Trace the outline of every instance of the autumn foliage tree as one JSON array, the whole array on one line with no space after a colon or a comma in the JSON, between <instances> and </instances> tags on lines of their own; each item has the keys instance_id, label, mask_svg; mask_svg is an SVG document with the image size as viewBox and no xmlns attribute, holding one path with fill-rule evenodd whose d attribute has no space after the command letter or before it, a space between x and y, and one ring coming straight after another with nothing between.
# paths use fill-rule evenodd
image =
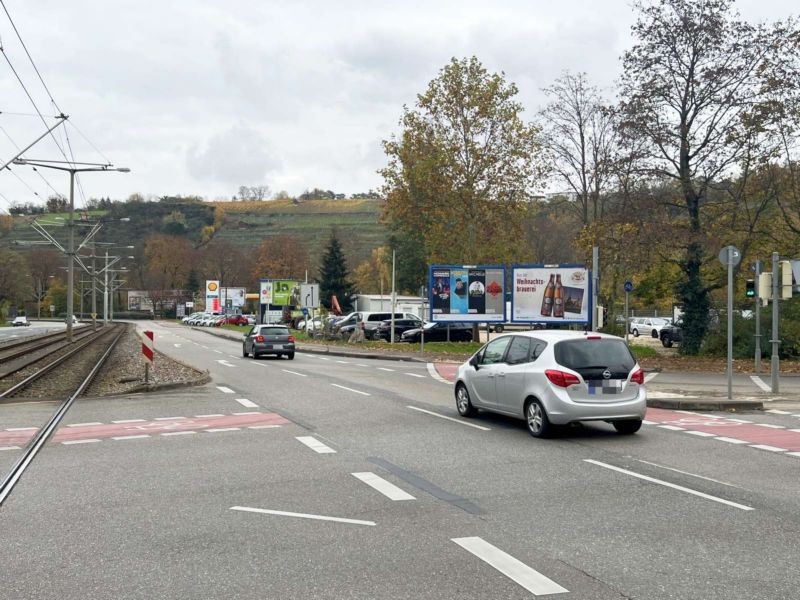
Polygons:
<instances>
[{"instance_id":1,"label":"autumn foliage tree","mask_svg":"<svg viewBox=\"0 0 800 600\"><path fill-rule=\"evenodd\" d=\"M384 294L391 290L391 257L390 253L386 247L380 247L372 250L371 257L357 266L354 271L354 280L356 289L361 293L369 294L378 293Z\"/></svg>"},{"instance_id":2,"label":"autumn foliage tree","mask_svg":"<svg viewBox=\"0 0 800 600\"><path fill-rule=\"evenodd\" d=\"M489 73L476 57L451 60L418 98L414 109L405 108L400 122L402 133L383 143L389 164L382 171L386 204L384 216L394 231L421 238L427 260L431 262L510 262L520 257L524 206L540 178L538 128L521 120L522 106L516 99L518 89L500 73Z\"/></svg>"},{"instance_id":3,"label":"autumn foliage tree","mask_svg":"<svg viewBox=\"0 0 800 600\"><path fill-rule=\"evenodd\" d=\"M285 279L292 279L299 280L304 278L309 265L309 256L307 248L299 238L289 235L280 235L265 238L256 251L256 256L252 271L252 276L256 281L260 278Z\"/></svg>"}]
</instances>

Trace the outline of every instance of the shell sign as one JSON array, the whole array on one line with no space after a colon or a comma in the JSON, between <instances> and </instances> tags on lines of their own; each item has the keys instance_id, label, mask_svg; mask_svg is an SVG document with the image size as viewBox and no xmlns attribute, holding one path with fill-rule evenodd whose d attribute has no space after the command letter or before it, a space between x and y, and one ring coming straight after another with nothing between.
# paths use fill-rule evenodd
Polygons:
<instances>
[{"instance_id":1,"label":"shell sign","mask_svg":"<svg viewBox=\"0 0 800 600\"><path fill-rule=\"evenodd\" d=\"M207 280L206 285L206 312L212 312L216 313L220 312L219 283L217 280Z\"/></svg>"}]
</instances>

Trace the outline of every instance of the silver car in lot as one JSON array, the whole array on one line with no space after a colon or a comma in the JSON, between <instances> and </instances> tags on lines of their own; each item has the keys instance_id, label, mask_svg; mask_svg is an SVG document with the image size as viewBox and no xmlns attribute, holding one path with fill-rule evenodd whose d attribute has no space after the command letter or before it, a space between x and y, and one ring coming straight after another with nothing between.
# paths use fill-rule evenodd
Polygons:
<instances>
[{"instance_id":1,"label":"silver car in lot","mask_svg":"<svg viewBox=\"0 0 800 600\"><path fill-rule=\"evenodd\" d=\"M547 330L524 332L498 337L488 343L458 369L455 385L455 395L458 412L465 417L474 416L479 409L525 419L530 433L535 437L547 437L555 426L581 421L609 421L620 434L632 434L640 429L646 410L646 393L644 385L644 374L622 338L606 334Z\"/></svg>"}]
</instances>

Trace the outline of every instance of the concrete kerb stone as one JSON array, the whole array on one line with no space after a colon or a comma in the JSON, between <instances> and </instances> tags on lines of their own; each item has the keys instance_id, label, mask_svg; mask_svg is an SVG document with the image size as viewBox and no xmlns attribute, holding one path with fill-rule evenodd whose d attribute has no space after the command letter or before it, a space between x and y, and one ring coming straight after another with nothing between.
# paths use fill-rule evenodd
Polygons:
<instances>
[{"instance_id":1,"label":"concrete kerb stone","mask_svg":"<svg viewBox=\"0 0 800 600\"><path fill-rule=\"evenodd\" d=\"M756 410L763 410L763 402L756 400L730 400L726 398L679 398L659 398L657 399L647 398L647 407L676 410L708 411L733 411Z\"/></svg>"}]
</instances>

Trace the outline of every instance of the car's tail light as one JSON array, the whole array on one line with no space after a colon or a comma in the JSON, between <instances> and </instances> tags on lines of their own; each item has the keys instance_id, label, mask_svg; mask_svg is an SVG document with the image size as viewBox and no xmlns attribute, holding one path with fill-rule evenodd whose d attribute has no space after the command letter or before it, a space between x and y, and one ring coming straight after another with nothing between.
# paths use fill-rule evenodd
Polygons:
<instances>
[{"instance_id":1,"label":"car's tail light","mask_svg":"<svg viewBox=\"0 0 800 600\"><path fill-rule=\"evenodd\" d=\"M288 339L289 342L291 343L295 342L295 337L292 335L290 335Z\"/></svg>"},{"instance_id":2,"label":"car's tail light","mask_svg":"<svg viewBox=\"0 0 800 600\"><path fill-rule=\"evenodd\" d=\"M644 373L642 369L637 369L631 376L630 381L637 384L644 385Z\"/></svg>"},{"instance_id":3,"label":"car's tail light","mask_svg":"<svg viewBox=\"0 0 800 600\"><path fill-rule=\"evenodd\" d=\"M360 328L363 330L365 330L365 323L363 322L360 323Z\"/></svg>"},{"instance_id":4,"label":"car's tail light","mask_svg":"<svg viewBox=\"0 0 800 600\"><path fill-rule=\"evenodd\" d=\"M559 370L549 369L545 371L545 375L550 382L557 386L565 388L571 385L580 383L580 381L576 375Z\"/></svg>"},{"instance_id":5,"label":"car's tail light","mask_svg":"<svg viewBox=\"0 0 800 600\"><path fill-rule=\"evenodd\" d=\"M264 336L260 335L258 335L257 337L256 335L255 341L260 343L263 342L264 342Z\"/></svg>"}]
</instances>

